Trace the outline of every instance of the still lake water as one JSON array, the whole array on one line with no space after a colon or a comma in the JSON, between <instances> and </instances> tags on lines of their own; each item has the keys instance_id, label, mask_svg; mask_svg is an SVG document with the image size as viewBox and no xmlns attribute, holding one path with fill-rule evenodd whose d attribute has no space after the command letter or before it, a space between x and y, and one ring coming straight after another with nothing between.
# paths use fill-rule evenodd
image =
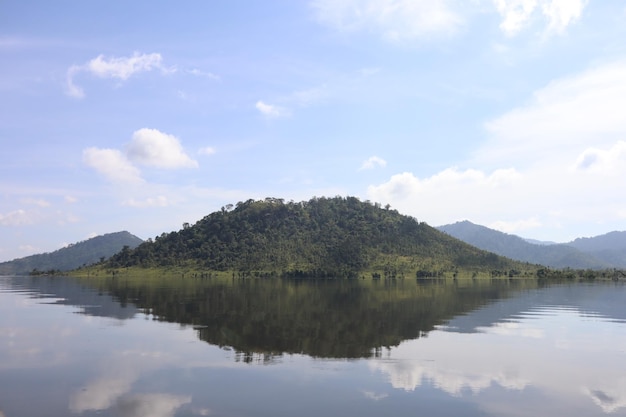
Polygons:
<instances>
[{"instance_id":1,"label":"still lake water","mask_svg":"<svg viewBox=\"0 0 626 417\"><path fill-rule=\"evenodd\" d=\"M141 417L198 416L496 416L626 416L626 286L619 283L538 286L536 281L497 282L338 281L226 280L183 278L138 280L97 278L89 281L55 277L0 277L0 417L108 416Z\"/></svg>"}]
</instances>

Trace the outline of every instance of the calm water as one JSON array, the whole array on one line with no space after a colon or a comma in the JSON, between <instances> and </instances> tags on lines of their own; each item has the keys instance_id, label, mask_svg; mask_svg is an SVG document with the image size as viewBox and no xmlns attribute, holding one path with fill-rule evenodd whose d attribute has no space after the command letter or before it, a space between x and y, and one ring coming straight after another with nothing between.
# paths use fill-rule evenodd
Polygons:
<instances>
[{"instance_id":1,"label":"calm water","mask_svg":"<svg viewBox=\"0 0 626 417\"><path fill-rule=\"evenodd\" d=\"M89 282L60 278L0 277L0 417L112 416L137 417L196 416L516 416L626 416L626 286L619 284L575 284L538 288L534 281L492 283L339 281L295 282L276 280L221 281L186 278L140 280L98 279Z\"/></svg>"}]
</instances>

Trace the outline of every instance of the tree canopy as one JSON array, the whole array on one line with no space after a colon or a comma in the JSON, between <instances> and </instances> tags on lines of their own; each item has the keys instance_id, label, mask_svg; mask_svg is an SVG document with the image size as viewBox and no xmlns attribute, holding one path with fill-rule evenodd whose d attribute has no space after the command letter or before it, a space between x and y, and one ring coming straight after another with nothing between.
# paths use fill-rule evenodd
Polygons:
<instances>
[{"instance_id":1,"label":"tree canopy","mask_svg":"<svg viewBox=\"0 0 626 417\"><path fill-rule=\"evenodd\" d=\"M511 270L520 268L522 264L473 247L441 232L414 218L400 214L395 210L352 197L321 198L300 202L286 202L281 199L247 200L211 213L193 225L185 224L181 230L163 234L143 243L134 249L126 248L109 260L105 266L116 268L133 266L158 267L188 265L215 271L238 271L242 274L265 274L296 277L319 276L351 277L365 271L374 271L385 276L412 275L420 272L434 274L459 268L470 270Z\"/></svg>"}]
</instances>

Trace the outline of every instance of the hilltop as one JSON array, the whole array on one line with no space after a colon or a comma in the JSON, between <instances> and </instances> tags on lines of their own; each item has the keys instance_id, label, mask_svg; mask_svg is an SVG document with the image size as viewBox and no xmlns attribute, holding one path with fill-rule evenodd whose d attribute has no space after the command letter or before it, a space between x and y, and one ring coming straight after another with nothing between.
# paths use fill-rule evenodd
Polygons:
<instances>
[{"instance_id":1,"label":"hilltop","mask_svg":"<svg viewBox=\"0 0 626 417\"><path fill-rule=\"evenodd\" d=\"M276 276L323 276L348 277L371 272L373 276L435 276L460 270L474 273L528 269L527 265L507 259L469 245L409 216L401 215L397 211L351 197L316 198L303 202L285 202L281 199L250 200L227 206L208 215L193 225L184 224L182 229L150 239L133 250L127 248L114 256L102 266L107 268L187 266L210 271L237 271L241 275Z\"/></svg>"},{"instance_id":2,"label":"hilltop","mask_svg":"<svg viewBox=\"0 0 626 417\"><path fill-rule=\"evenodd\" d=\"M580 238L568 243L558 244L552 244L545 242L532 242L515 235L508 234L466 221L437 227L437 229L474 246L520 261L543 265L554 268L594 269L617 268L626 268L626 232L612 232L605 235L589 238Z\"/></svg>"},{"instance_id":3,"label":"hilltop","mask_svg":"<svg viewBox=\"0 0 626 417\"><path fill-rule=\"evenodd\" d=\"M94 237L84 241L78 242L52 252L33 255L5 262L0 263L0 275L28 274L34 271L46 272L51 271L69 271L87 265L102 261L103 258L107 258L120 251L125 247L136 248L143 240L126 231L122 231Z\"/></svg>"}]
</instances>

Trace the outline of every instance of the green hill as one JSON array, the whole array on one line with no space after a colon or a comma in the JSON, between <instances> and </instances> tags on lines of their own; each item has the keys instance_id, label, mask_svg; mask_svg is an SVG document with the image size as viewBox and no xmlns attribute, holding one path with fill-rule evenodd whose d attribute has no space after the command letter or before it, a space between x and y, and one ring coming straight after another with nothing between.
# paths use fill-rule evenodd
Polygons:
<instances>
[{"instance_id":1,"label":"green hill","mask_svg":"<svg viewBox=\"0 0 626 417\"><path fill-rule=\"evenodd\" d=\"M249 200L210 214L193 225L185 224L182 230L166 234L145 242L133 250L126 249L112 257L104 266L109 268L186 266L213 271L236 271L240 274L305 277L312 276L350 277L366 272L386 277L420 275L431 276L458 270L480 272L519 270L528 266L473 247L412 218L353 197L315 198L305 202L285 202L281 199Z\"/></svg>"},{"instance_id":2,"label":"green hill","mask_svg":"<svg viewBox=\"0 0 626 417\"><path fill-rule=\"evenodd\" d=\"M0 263L0 275L27 274L33 271L67 271L75 269L87 264L92 264L101 261L102 258L107 258L123 249L123 247L136 248L143 240L125 231L103 235L92 238L49 253L38 254L6 262Z\"/></svg>"}]
</instances>

